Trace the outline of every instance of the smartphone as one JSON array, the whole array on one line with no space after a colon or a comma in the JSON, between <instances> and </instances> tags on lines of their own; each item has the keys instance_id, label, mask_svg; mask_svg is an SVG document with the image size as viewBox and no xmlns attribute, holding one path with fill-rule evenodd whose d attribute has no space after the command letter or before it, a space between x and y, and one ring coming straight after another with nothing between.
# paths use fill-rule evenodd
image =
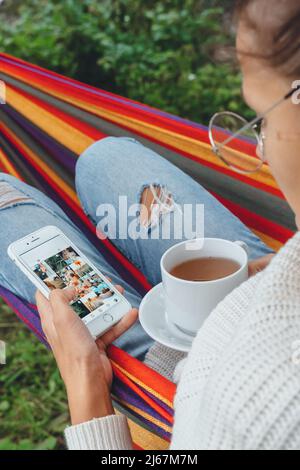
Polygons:
<instances>
[{"instance_id":1,"label":"smartphone","mask_svg":"<svg viewBox=\"0 0 300 470\"><path fill-rule=\"evenodd\" d=\"M131 308L130 303L115 288L111 283L85 256L60 229L54 226L47 226L10 244L7 251L10 258L45 297L49 298L50 291L54 289L63 289L71 286L76 288L77 295L70 305L86 325L95 339L108 330L122 318Z\"/></svg>"}]
</instances>

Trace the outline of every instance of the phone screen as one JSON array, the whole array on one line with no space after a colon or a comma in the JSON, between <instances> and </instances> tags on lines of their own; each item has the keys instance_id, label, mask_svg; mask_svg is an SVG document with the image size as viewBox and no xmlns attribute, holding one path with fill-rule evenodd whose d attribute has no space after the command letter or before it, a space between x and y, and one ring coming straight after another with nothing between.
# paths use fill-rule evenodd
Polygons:
<instances>
[{"instance_id":1,"label":"phone screen","mask_svg":"<svg viewBox=\"0 0 300 470\"><path fill-rule=\"evenodd\" d=\"M120 301L121 297L115 292L110 287L105 281L89 264L83 257L78 254L75 248L70 245L70 241L61 235L58 235L38 246L27 251L20 255L22 262L46 285L49 290L58 289L62 289L71 286L76 288L77 295L70 305L81 318L85 317L96 310L102 314Z\"/></svg>"}]
</instances>

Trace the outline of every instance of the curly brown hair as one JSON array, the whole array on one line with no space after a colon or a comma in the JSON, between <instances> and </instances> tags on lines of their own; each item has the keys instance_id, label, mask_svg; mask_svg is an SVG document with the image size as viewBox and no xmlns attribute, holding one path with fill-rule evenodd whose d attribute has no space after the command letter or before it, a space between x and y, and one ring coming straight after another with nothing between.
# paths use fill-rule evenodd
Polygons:
<instances>
[{"instance_id":1,"label":"curly brown hair","mask_svg":"<svg viewBox=\"0 0 300 470\"><path fill-rule=\"evenodd\" d=\"M300 0L236 0L236 13L239 21L241 21L255 33L255 51L240 51L241 53L257 57L267 62L268 64L277 69L284 75L289 77L300 78Z\"/></svg>"}]
</instances>

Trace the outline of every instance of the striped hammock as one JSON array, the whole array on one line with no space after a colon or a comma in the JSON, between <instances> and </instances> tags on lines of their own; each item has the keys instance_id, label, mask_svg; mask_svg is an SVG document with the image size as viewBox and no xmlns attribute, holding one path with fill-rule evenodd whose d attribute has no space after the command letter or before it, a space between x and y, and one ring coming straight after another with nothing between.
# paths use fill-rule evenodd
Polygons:
<instances>
[{"instance_id":1,"label":"striped hammock","mask_svg":"<svg viewBox=\"0 0 300 470\"><path fill-rule=\"evenodd\" d=\"M180 118L139 103L78 82L5 54L0 54L0 78L6 85L6 104L0 104L0 170L11 174L40 189L58 203L125 279L143 294L151 287L144 275L124 257L109 240L99 240L95 234L95 228L83 213L74 188L74 175L76 159L92 143L108 135L134 137L182 169L200 183L269 245L276 250L292 236L295 230L293 214L271 175L267 164L258 174L246 176L237 174L228 168L211 153L207 132L204 126ZM115 377L112 392L116 409L128 415L134 442L137 449L166 449L171 436L175 385L116 347L112 346L109 351ZM33 331L40 341L46 343L35 306L27 303L0 286L0 294L25 324ZM245 145L242 152L245 158L254 151Z\"/></svg>"}]
</instances>

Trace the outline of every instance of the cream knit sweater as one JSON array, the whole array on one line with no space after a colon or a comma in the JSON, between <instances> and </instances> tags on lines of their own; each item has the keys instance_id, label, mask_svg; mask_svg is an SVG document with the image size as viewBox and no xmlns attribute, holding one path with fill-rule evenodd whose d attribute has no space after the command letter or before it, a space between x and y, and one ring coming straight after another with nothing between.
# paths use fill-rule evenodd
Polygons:
<instances>
[{"instance_id":1,"label":"cream knit sweater","mask_svg":"<svg viewBox=\"0 0 300 470\"><path fill-rule=\"evenodd\" d=\"M180 376L175 401L175 419L171 449L300 449L300 233L297 233L276 256L265 270L240 286L218 305L198 333L188 357L180 362L175 371L175 376ZM126 418L118 416L110 416L67 428L65 434L69 449L128 449L132 445ZM154 346L151 361L155 355L155 348L160 346ZM175 360L179 358L176 352Z\"/></svg>"}]
</instances>

